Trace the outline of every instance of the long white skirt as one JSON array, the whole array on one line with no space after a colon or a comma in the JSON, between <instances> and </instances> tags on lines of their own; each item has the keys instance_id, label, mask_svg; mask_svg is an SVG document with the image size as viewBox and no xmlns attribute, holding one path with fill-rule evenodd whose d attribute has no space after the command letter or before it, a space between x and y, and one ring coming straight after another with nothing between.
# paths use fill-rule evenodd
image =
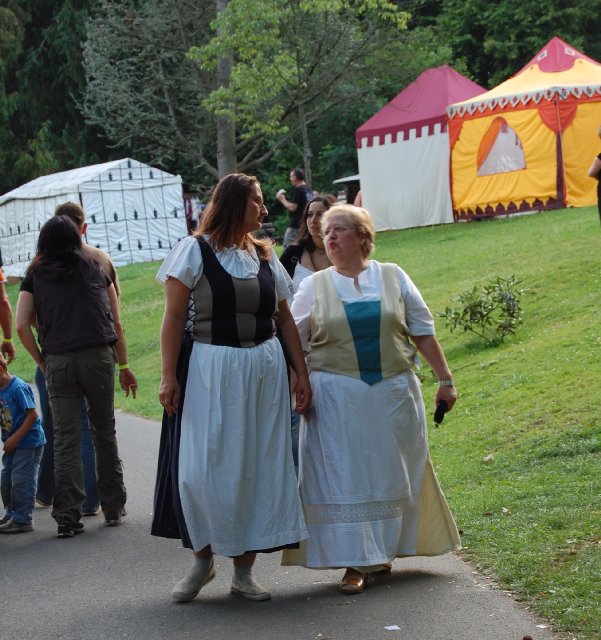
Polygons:
<instances>
[{"instance_id":1,"label":"long white skirt","mask_svg":"<svg viewBox=\"0 0 601 640\"><path fill-rule=\"evenodd\" d=\"M226 556L235 556L251 550L266 550L297 542L307 537L298 490L291 449L289 392L284 359L279 342L274 338L252 348L237 348L194 343L189 368L183 412L179 459L179 487L183 513L194 550L199 550L210 544L214 552Z\"/></svg>"},{"instance_id":2,"label":"long white skirt","mask_svg":"<svg viewBox=\"0 0 601 640\"><path fill-rule=\"evenodd\" d=\"M428 452L426 419L419 381L412 372L403 373L371 386L357 379L324 372L312 372L310 378L313 391L313 411L301 424L300 443L300 488L310 537L299 552L285 552L283 562L316 568L333 567L368 567L387 562L398 556L441 554L460 547L458 532L433 471Z\"/></svg>"}]
</instances>

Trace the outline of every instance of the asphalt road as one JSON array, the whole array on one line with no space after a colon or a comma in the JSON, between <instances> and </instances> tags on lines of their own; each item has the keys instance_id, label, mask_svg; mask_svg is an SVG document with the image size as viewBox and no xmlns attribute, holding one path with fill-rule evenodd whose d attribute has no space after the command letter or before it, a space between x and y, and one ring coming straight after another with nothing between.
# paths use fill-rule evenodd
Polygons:
<instances>
[{"instance_id":1,"label":"asphalt road","mask_svg":"<svg viewBox=\"0 0 601 640\"><path fill-rule=\"evenodd\" d=\"M160 427L157 423L119 413L117 418L121 456L124 461L128 494L128 514L121 527L104 527L102 515L85 519L86 533L71 539L57 539L55 526L48 509L36 509L34 533L0 536L0 640L35 638L39 640L107 640L130 639L159 640L201 639L330 640L521 640L528 635L534 640L547 640L555 638L543 622L534 617L453 554L437 558L395 560L392 576L376 578L361 596L345 596L336 589L342 571L315 571L279 566L279 553L259 556L254 570L258 580L273 593L271 602L249 602L230 594L231 560L218 557L217 576L192 603L180 604L170 601L170 589L188 570L192 554L177 543L148 535Z\"/></svg>"}]
</instances>

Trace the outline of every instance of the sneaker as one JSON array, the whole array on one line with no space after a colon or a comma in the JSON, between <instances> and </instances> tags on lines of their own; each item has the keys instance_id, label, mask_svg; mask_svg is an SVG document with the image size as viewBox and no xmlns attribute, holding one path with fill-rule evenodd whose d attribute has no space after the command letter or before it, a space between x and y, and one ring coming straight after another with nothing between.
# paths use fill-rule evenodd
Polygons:
<instances>
[{"instance_id":1,"label":"sneaker","mask_svg":"<svg viewBox=\"0 0 601 640\"><path fill-rule=\"evenodd\" d=\"M11 519L6 522L0 526L0 533L5 534L13 534L33 531L33 525L30 523L19 523L14 521Z\"/></svg>"},{"instance_id":2,"label":"sneaker","mask_svg":"<svg viewBox=\"0 0 601 640\"><path fill-rule=\"evenodd\" d=\"M95 516L99 514L101 510L101 506L97 506L95 509L87 510L82 512L82 515L86 517Z\"/></svg>"},{"instance_id":3,"label":"sneaker","mask_svg":"<svg viewBox=\"0 0 601 640\"><path fill-rule=\"evenodd\" d=\"M250 572L237 579L235 572L233 577L230 592L247 599L258 601L268 600L272 597L267 590L257 583Z\"/></svg>"},{"instance_id":4,"label":"sneaker","mask_svg":"<svg viewBox=\"0 0 601 640\"><path fill-rule=\"evenodd\" d=\"M6 514L1 518L0 519L0 525L2 525L6 523L10 520L11 520L11 516L7 514Z\"/></svg>"},{"instance_id":5,"label":"sneaker","mask_svg":"<svg viewBox=\"0 0 601 640\"><path fill-rule=\"evenodd\" d=\"M116 526L122 523L122 517L126 516L127 514L125 507L120 507L115 515L111 514L109 515L105 513L105 524L108 526Z\"/></svg>"},{"instance_id":6,"label":"sneaker","mask_svg":"<svg viewBox=\"0 0 601 640\"><path fill-rule=\"evenodd\" d=\"M36 497L35 502L37 507L41 508L45 508L52 507L52 502L45 502L37 498Z\"/></svg>"},{"instance_id":7,"label":"sneaker","mask_svg":"<svg viewBox=\"0 0 601 640\"><path fill-rule=\"evenodd\" d=\"M58 527L57 538L71 538L86 531L82 522L78 522L74 523L69 521L65 521L63 522L59 522Z\"/></svg>"},{"instance_id":8,"label":"sneaker","mask_svg":"<svg viewBox=\"0 0 601 640\"><path fill-rule=\"evenodd\" d=\"M195 568L185 577L176 584L172 591L172 597L175 601L182 602L192 601L198 594L203 587L216 577L216 573L215 564L212 558L211 562L206 572L200 572Z\"/></svg>"}]
</instances>

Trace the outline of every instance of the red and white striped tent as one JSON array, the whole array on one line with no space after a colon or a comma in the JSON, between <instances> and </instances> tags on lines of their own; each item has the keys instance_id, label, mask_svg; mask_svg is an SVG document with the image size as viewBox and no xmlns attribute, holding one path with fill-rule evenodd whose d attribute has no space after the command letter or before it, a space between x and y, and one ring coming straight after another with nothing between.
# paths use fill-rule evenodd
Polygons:
<instances>
[{"instance_id":1,"label":"red and white striped tent","mask_svg":"<svg viewBox=\"0 0 601 640\"><path fill-rule=\"evenodd\" d=\"M450 148L446 120L446 109L451 104L468 99L485 92L483 88L445 65L424 71L420 76L360 127L356 132L360 181L363 206L371 213L377 230L396 229L453 222L449 177Z\"/></svg>"}]
</instances>

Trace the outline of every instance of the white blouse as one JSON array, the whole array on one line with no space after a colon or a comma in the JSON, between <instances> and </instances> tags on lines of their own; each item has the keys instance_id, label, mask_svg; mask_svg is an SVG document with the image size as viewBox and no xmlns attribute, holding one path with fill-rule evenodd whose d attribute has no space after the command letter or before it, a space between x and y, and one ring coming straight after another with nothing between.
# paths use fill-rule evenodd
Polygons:
<instances>
[{"instance_id":1,"label":"white blouse","mask_svg":"<svg viewBox=\"0 0 601 640\"><path fill-rule=\"evenodd\" d=\"M344 304L359 301L371 301L380 300L381 293L381 264L371 259L368 263L368 268L361 272L358 277L360 292L355 288L354 279L340 274L332 268L327 269L337 292ZM419 291L409 277L401 268L397 267L399 278L400 291L405 307L405 319L410 335L418 336L435 334L433 318ZM302 280L294 298L291 309L294 318L300 335L304 351L308 350L308 341L310 337L311 311L315 298L315 291L313 283L313 275Z\"/></svg>"},{"instance_id":2,"label":"white blouse","mask_svg":"<svg viewBox=\"0 0 601 640\"><path fill-rule=\"evenodd\" d=\"M193 289L203 272L203 265L202 254L196 237L188 236L176 244L164 260L157 274L156 279L163 284L169 277L173 277L181 281L186 287ZM254 249L251 256L246 250L234 247L214 252L221 265L229 275L235 278L246 279L254 278L259 273L260 261ZM269 264L275 279L276 294L278 301L289 298L292 293L292 282L272 249Z\"/></svg>"}]
</instances>

